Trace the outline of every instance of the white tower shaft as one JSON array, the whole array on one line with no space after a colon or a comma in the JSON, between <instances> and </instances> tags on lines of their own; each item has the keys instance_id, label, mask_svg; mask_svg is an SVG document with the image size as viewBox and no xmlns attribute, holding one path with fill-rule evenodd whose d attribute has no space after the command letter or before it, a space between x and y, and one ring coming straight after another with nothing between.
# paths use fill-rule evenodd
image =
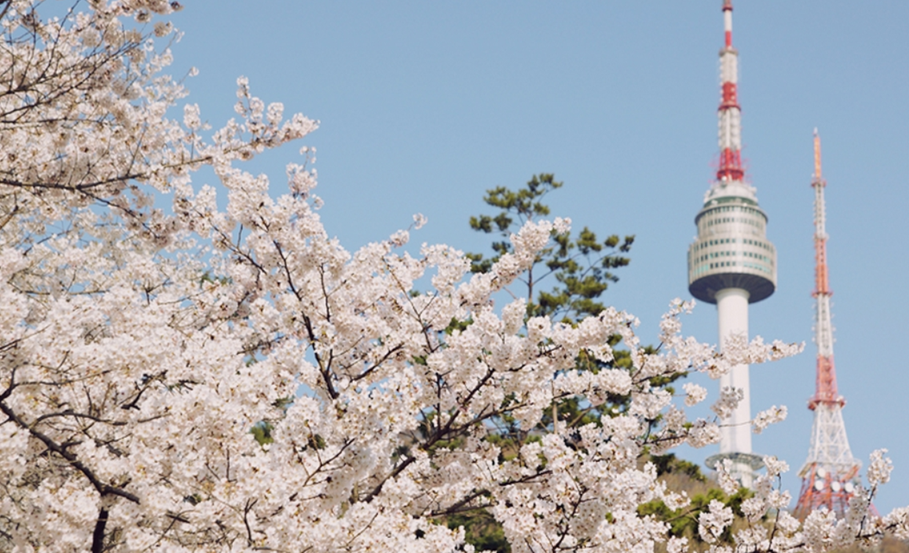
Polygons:
<instances>
[{"instance_id":1,"label":"white tower shaft","mask_svg":"<svg viewBox=\"0 0 909 553\"><path fill-rule=\"evenodd\" d=\"M721 388L732 387L743 391L744 396L730 417L723 420L722 436L720 446L721 453L738 452L751 453L749 366L743 364L734 367L719 380ZM740 288L726 288L716 293L718 318L719 341L721 349L725 349L727 343L732 336L739 335L748 336L748 291Z\"/></svg>"},{"instance_id":2,"label":"white tower shaft","mask_svg":"<svg viewBox=\"0 0 909 553\"><path fill-rule=\"evenodd\" d=\"M720 378L721 389L730 387L742 391L743 397L729 417L722 420L722 431L720 445L720 454L748 454L752 453L750 402L749 365L741 364L731 368L729 372ZM719 341L721 350L725 349L728 341L736 335L748 338L748 307L749 291L739 288L726 288L716 293L718 320ZM736 461L733 456L733 475L746 487L752 486L753 470L749 464Z\"/></svg>"}]
</instances>

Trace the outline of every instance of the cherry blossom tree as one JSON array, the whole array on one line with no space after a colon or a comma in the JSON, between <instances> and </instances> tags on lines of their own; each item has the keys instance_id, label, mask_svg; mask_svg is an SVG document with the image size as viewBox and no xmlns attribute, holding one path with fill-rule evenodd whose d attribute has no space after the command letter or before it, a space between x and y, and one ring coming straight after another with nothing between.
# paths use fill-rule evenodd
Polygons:
<instances>
[{"instance_id":1,"label":"cherry blossom tree","mask_svg":"<svg viewBox=\"0 0 909 553\"><path fill-rule=\"evenodd\" d=\"M288 194L271 191L269 179L243 171L241 162L312 132L317 123L254 97L245 79L238 79L237 119L212 132L195 105L184 106L182 121L169 116L185 94L181 84L163 73L171 53L157 44L174 32L165 17L180 6L159 0L95 0L55 18L42 14L40 1L9 0L1 3L4 40L0 55L0 498L0 549L19 551L247 550L282 551L470 551L462 533L437 522L446 515L484 507L501 523L514 552L571 551L652 551L657 543L681 552L687 543L667 537L668 524L638 513L638 506L658 498L674 509L684 508L688 498L667 489L641 455L687 443L699 448L719 440L717 420L688 420L683 408L705 400L704 389L688 385L682 398L649 384L656 377L701 370L716 378L737 362L757 363L793 354L799 346L740 341L721 353L680 334L680 317L691 305L676 301L662 322L659 351L650 354L638 344L633 316L609 309L570 325L538 316L525 321L526 300L495 307L496 294L528 269L553 232L567 231L567 220L531 222L510 238L511 249L482 274L469 275L470 260L443 244L407 252L408 230L349 253L324 229L317 214L316 175L308 159L287 165ZM907 537L909 509L874 518L867 510L875 488L888 480L890 462L876 452L867 473L872 488L857 495L845 520L816 511L802 525L785 512L790 496L777 488L785 464L768 457L768 470L742 508L750 524L733 537L740 551L822 551L892 532ZM506 414L531 429L554 399L578 396L597 406L611 393L632 396L628 411L577 428L558 425L507 459L490 438L493 420ZM578 353L608 362L614 333L631 349L632 370L575 370ZM717 503L699 517L699 535L717 551L732 550L718 539L733 518L727 507ZM191 176L204 165L213 168L219 187L197 186ZM273 441L262 445L249 430L266 421ZM756 430L781 417L773 407L756 419ZM721 413L738 396L723 394L714 409ZM432 286L416 294L413 283L424 277Z\"/></svg>"}]
</instances>

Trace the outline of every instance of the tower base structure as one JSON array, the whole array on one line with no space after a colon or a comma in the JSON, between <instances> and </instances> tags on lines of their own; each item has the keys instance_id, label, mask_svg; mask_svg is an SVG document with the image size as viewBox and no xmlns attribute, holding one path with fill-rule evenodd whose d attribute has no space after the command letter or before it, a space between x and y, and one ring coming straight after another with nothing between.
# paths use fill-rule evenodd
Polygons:
<instances>
[{"instance_id":1,"label":"tower base structure","mask_svg":"<svg viewBox=\"0 0 909 553\"><path fill-rule=\"evenodd\" d=\"M751 487L756 476L756 472L765 466L761 456L753 453L730 452L716 454L709 457L705 460L705 464L709 469L717 470L717 466L727 459L732 460L732 476L743 486L747 488Z\"/></svg>"},{"instance_id":2,"label":"tower base structure","mask_svg":"<svg viewBox=\"0 0 909 553\"><path fill-rule=\"evenodd\" d=\"M845 513L854 494L857 485L859 467L855 466L850 470L843 474L832 472L824 468L817 463L812 463L801 470L802 484L797 504L792 515L803 521L811 511L824 508L841 516Z\"/></svg>"},{"instance_id":3,"label":"tower base structure","mask_svg":"<svg viewBox=\"0 0 909 553\"><path fill-rule=\"evenodd\" d=\"M821 402L815 405L811 444L807 461L798 474L802 479L802 486L794 513L797 518L804 519L811 511L823 508L843 516L857 487L861 485L859 471L862 465L852 457L847 437L840 403Z\"/></svg>"}]
</instances>

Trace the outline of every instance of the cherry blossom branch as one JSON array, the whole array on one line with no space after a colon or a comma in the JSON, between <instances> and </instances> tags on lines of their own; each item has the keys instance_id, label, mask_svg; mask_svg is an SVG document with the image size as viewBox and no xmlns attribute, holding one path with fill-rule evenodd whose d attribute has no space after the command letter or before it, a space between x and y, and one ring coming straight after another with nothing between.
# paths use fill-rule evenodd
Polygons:
<instances>
[{"instance_id":1,"label":"cherry blossom branch","mask_svg":"<svg viewBox=\"0 0 909 553\"><path fill-rule=\"evenodd\" d=\"M85 465L71 452L48 436L44 434L27 423L2 401L0 401L0 410L11 420L15 422L18 426L43 443L47 449L59 455L68 461L70 465L86 477L101 496L114 495L128 500L135 503L140 503L139 497L120 488L103 483L90 468Z\"/></svg>"}]
</instances>

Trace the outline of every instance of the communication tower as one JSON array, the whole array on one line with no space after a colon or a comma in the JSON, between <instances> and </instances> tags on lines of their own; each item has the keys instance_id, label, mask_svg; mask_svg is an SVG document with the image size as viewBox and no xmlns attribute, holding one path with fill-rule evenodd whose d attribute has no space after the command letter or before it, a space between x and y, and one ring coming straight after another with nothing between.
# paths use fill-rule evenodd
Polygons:
<instances>
[{"instance_id":1,"label":"communication tower","mask_svg":"<svg viewBox=\"0 0 909 553\"><path fill-rule=\"evenodd\" d=\"M816 305L815 341L817 346L816 392L807 405L815 413L808 457L799 474L802 479L802 485L795 511L796 516L803 519L813 510L824 507L842 517L858 483L860 464L852 455L849 445L842 415L845 399L838 393L833 354L833 331L831 322L830 299L832 292L829 287L826 251L825 210L824 191L827 183L822 179L820 139L815 128L814 137L814 153L815 171L811 186L815 189L814 221L815 225L816 277L814 296Z\"/></svg>"},{"instance_id":2,"label":"communication tower","mask_svg":"<svg viewBox=\"0 0 909 553\"><path fill-rule=\"evenodd\" d=\"M719 54L720 64L721 98L718 113L719 164L715 181L705 195L703 206L695 218L698 234L688 253L689 292L697 299L717 305L720 349L732 335L748 335L748 305L769 297L775 291L777 276L776 250L766 236L767 215L759 206L754 188L745 182L745 173L741 159L741 111L737 95L737 51L732 44L732 1L725 0L722 9L724 19L725 43ZM738 365L721 377L720 386L743 389L744 397L730 417L723 420L720 454L706 459L709 467L726 458L733 460L733 473L744 486L751 486L754 471L762 466L762 460L751 452L749 377L748 365Z\"/></svg>"}]
</instances>

